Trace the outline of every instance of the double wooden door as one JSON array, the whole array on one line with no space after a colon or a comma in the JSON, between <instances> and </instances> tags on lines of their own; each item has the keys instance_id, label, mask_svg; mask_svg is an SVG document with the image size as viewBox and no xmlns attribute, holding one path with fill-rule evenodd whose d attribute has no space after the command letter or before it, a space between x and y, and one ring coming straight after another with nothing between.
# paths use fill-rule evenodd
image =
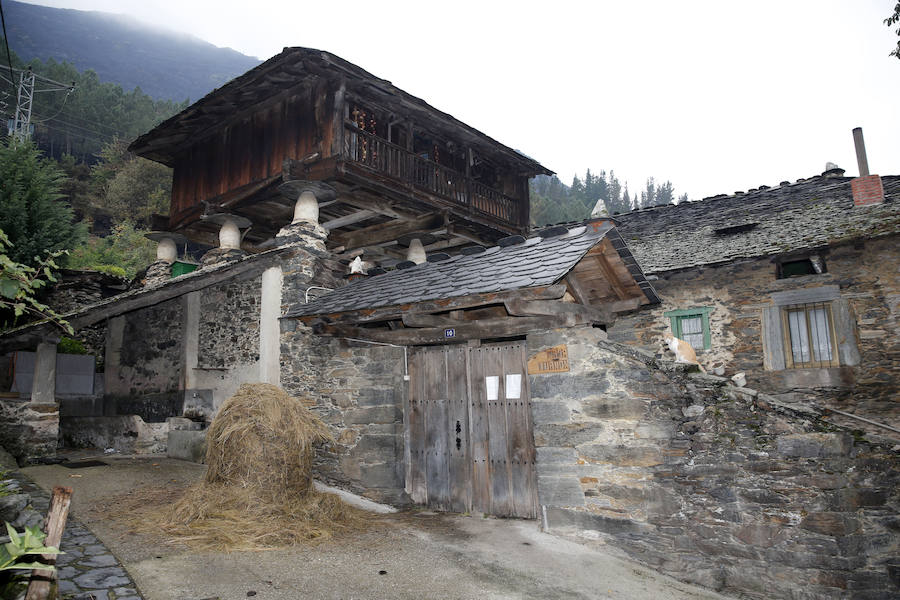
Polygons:
<instances>
[{"instance_id":1,"label":"double wooden door","mask_svg":"<svg viewBox=\"0 0 900 600\"><path fill-rule=\"evenodd\" d=\"M407 448L406 488L413 501L436 509L460 512L476 511L501 516L535 518L537 514L534 443L524 344L511 343L471 347L459 345L417 348L411 351L409 358L410 385L405 417Z\"/></svg>"}]
</instances>

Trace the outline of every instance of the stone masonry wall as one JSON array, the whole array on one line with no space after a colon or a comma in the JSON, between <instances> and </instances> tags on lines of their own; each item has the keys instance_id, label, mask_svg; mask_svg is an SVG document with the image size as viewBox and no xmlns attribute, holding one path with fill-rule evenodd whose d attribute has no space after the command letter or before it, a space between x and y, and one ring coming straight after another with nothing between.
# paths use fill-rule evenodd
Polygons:
<instances>
[{"instance_id":1,"label":"stone masonry wall","mask_svg":"<svg viewBox=\"0 0 900 600\"><path fill-rule=\"evenodd\" d=\"M147 422L163 422L167 417L180 415L183 402L180 386L182 373L183 309L178 298L131 312L123 316L124 320L120 348L106 354L115 356L112 364L108 361L105 367L108 371L105 405L105 415L139 415Z\"/></svg>"},{"instance_id":2,"label":"stone masonry wall","mask_svg":"<svg viewBox=\"0 0 900 600\"><path fill-rule=\"evenodd\" d=\"M896 401L900 387L900 268L900 235L831 248L824 256L828 273L776 280L776 265L768 258L678 272L663 273L653 284L664 303L620 319L609 331L610 339L657 353L661 351L663 334L671 330L669 320L663 313L676 309L710 306L711 349L698 352L698 358L707 369L722 364L727 376L744 371L750 387L775 395L786 402L811 402L849 412L900 428L900 406ZM859 365L833 368L766 370L764 364L762 321L763 309L772 305L771 293L825 286L839 286L841 299L848 302L856 336L855 342L860 354ZM873 434L888 432L836 416L835 421Z\"/></svg>"},{"instance_id":3,"label":"stone masonry wall","mask_svg":"<svg viewBox=\"0 0 900 600\"><path fill-rule=\"evenodd\" d=\"M248 279L234 279L222 284L206 288L201 291L199 333L198 364L199 368L219 368L230 367L240 364L253 364L259 360L259 338L261 291L260 277L257 275Z\"/></svg>"},{"instance_id":4,"label":"stone masonry wall","mask_svg":"<svg viewBox=\"0 0 900 600\"><path fill-rule=\"evenodd\" d=\"M409 502L404 493L402 405L406 386L403 380L404 356L402 348L363 344L316 336L306 327L294 320L283 320L281 348L282 362L281 385L289 394L302 400L330 426L337 443L319 450L315 466L316 476L326 482L355 492L381 502L404 504Z\"/></svg>"},{"instance_id":5,"label":"stone masonry wall","mask_svg":"<svg viewBox=\"0 0 900 600\"><path fill-rule=\"evenodd\" d=\"M753 598L896 598L900 593L900 460L896 449L873 443L821 420L813 411L804 411L752 390L725 385L727 379L685 371L681 365L659 361L646 352L606 341L603 332L588 327L528 335L529 355L561 343L568 344L569 373L530 375L540 503L545 507L548 531L593 539L681 579Z\"/></svg>"}]
</instances>

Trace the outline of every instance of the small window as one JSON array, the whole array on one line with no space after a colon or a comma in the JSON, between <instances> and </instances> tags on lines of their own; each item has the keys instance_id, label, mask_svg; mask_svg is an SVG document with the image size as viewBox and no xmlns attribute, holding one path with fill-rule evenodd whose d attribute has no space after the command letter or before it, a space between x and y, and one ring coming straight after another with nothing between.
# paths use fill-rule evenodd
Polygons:
<instances>
[{"instance_id":1,"label":"small window","mask_svg":"<svg viewBox=\"0 0 900 600\"><path fill-rule=\"evenodd\" d=\"M830 303L814 303L785 306L782 311L786 367L791 368L809 368L838 366L832 311Z\"/></svg>"},{"instance_id":2,"label":"small window","mask_svg":"<svg viewBox=\"0 0 900 600\"><path fill-rule=\"evenodd\" d=\"M711 337L709 323L709 314L713 307L700 307L689 309L682 309L665 313L664 316L669 317L672 332L675 337L685 341L696 350L705 350L711 348Z\"/></svg>"},{"instance_id":3,"label":"small window","mask_svg":"<svg viewBox=\"0 0 900 600\"><path fill-rule=\"evenodd\" d=\"M780 260L777 264L777 279L783 279L798 276L821 274L827 272L824 261L820 255L816 254L805 257L791 259L789 260Z\"/></svg>"}]
</instances>

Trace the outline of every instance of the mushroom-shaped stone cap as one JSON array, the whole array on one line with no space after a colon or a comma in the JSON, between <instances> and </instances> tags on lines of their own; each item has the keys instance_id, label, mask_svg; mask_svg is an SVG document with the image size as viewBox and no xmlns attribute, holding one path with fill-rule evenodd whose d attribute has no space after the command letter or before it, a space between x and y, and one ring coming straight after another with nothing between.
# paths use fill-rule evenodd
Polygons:
<instances>
[{"instance_id":1,"label":"mushroom-shaped stone cap","mask_svg":"<svg viewBox=\"0 0 900 600\"><path fill-rule=\"evenodd\" d=\"M235 226L241 229L249 227L252 223L250 220L243 216L227 213L217 213L210 215L205 215L201 217L202 221L220 225L224 225L227 221L231 220Z\"/></svg>"},{"instance_id":2,"label":"mushroom-shaped stone cap","mask_svg":"<svg viewBox=\"0 0 900 600\"><path fill-rule=\"evenodd\" d=\"M159 242L165 239L171 239L174 243L179 244L186 243L187 239L185 236L179 233L159 231L153 231L145 233L144 237L152 241Z\"/></svg>"},{"instance_id":3,"label":"mushroom-shaped stone cap","mask_svg":"<svg viewBox=\"0 0 900 600\"><path fill-rule=\"evenodd\" d=\"M280 193L291 201L295 201L303 191L310 191L314 193L318 202L334 200L337 196L337 191L329 185L318 181L293 180L287 182L278 187Z\"/></svg>"}]
</instances>

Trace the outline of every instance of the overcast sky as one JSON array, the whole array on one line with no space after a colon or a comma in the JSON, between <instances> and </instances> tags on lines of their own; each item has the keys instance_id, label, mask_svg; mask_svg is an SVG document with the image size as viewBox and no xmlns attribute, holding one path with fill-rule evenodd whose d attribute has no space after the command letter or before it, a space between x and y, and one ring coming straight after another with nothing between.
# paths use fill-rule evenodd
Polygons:
<instances>
[{"instance_id":1,"label":"overcast sky","mask_svg":"<svg viewBox=\"0 0 900 600\"><path fill-rule=\"evenodd\" d=\"M888 56L898 39L884 23L896 0L616 1L527 1L299 2L283 0L29 0L42 5L123 13L264 59L291 45L325 49L362 67L546 165L568 183L585 169L614 171L633 190L642 188L647 176L672 181L677 193L696 199L820 174L829 160L857 175L851 130L860 125L864 130L871 173L900 174L900 59Z\"/></svg>"}]
</instances>

